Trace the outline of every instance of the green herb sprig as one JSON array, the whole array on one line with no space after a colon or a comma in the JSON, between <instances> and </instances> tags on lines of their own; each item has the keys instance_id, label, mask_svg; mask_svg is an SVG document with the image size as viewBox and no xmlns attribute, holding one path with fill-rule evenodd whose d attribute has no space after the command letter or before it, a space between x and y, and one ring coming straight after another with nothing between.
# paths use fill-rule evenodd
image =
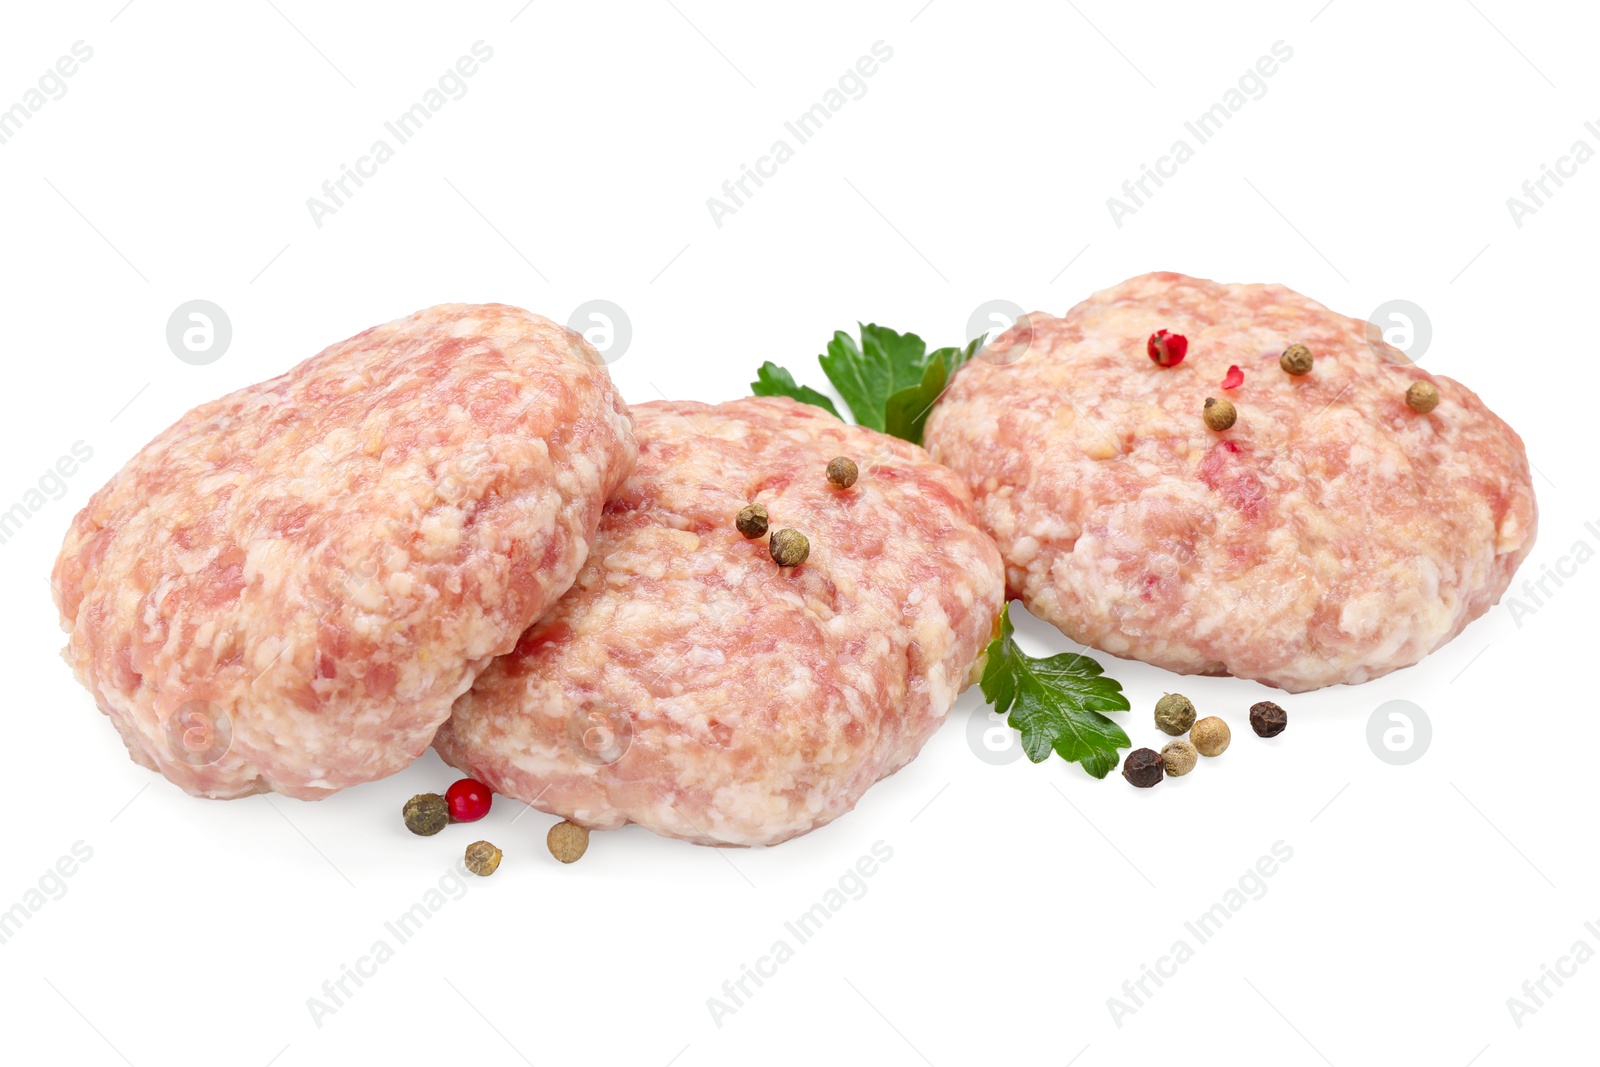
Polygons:
<instances>
[{"instance_id":1,"label":"green herb sprig","mask_svg":"<svg viewBox=\"0 0 1600 1067\"><path fill-rule=\"evenodd\" d=\"M1009 714L1008 723L1020 732L1023 749L1032 762L1043 762L1053 751L1066 761L1080 763L1087 773L1102 780L1118 763L1118 751L1132 745L1124 730L1101 712L1126 711L1131 707L1118 682L1105 676L1099 664L1088 656L1066 653L1043 658L1029 657L1016 643L1008 605L1001 615L1001 631L989 645L980 688L997 713Z\"/></svg>"},{"instance_id":2,"label":"green herb sprig","mask_svg":"<svg viewBox=\"0 0 1600 1067\"><path fill-rule=\"evenodd\" d=\"M928 353L924 340L912 333L903 334L875 324L859 325L860 341L839 330L818 359L826 376L844 400L857 424L921 445L927 415L957 369L973 357L982 345L983 337L962 348L946 347ZM791 372L769 361L763 364L750 388L756 396L787 396L840 415L830 398L815 389L797 384Z\"/></svg>"}]
</instances>

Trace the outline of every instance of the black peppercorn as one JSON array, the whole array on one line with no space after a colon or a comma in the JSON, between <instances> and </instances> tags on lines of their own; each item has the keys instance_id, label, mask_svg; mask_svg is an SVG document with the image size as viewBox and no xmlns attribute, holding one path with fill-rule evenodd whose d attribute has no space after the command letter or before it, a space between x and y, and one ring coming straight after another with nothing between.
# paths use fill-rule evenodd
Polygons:
<instances>
[{"instance_id":1,"label":"black peppercorn","mask_svg":"<svg viewBox=\"0 0 1600 1067\"><path fill-rule=\"evenodd\" d=\"M736 527L741 534L748 539L758 538L766 534L768 527L768 513L764 506L758 503L753 503L742 509L736 518Z\"/></svg>"},{"instance_id":2,"label":"black peppercorn","mask_svg":"<svg viewBox=\"0 0 1600 1067\"><path fill-rule=\"evenodd\" d=\"M422 836L431 836L441 831L450 821L449 806L446 798L438 794L429 793L414 796L403 805L403 816L405 824L413 833Z\"/></svg>"},{"instance_id":3,"label":"black peppercorn","mask_svg":"<svg viewBox=\"0 0 1600 1067\"><path fill-rule=\"evenodd\" d=\"M1260 736L1266 738L1274 737L1283 732L1287 724L1286 712L1282 707L1272 701L1263 701L1255 704L1250 708L1249 719L1253 730Z\"/></svg>"},{"instance_id":4,"label":"black peppercorn","mask_svg":"<svg viewBox=\"0 0 1600 1067\"><path fill-rule=\"evenodd\" d=\"M826 475L829 482L834 486L841 489L850 488L856 482L858 475L857 465L848 457L840 456L831 460L826 469Z\"/></svg>"},{"instance_id":5,"label":"black peppercorn","mask_svg":"<svg viewBox=\"0 0 1600 1067\"><path fill-rule=\"evenodd\" d=\"M1164 758L1160 753L1148 748L1140 748L1129 753L1124 762L1123 775L1133 786L1140 788L1151 788L1164 778Z\"/></svg>"}]
</instances>

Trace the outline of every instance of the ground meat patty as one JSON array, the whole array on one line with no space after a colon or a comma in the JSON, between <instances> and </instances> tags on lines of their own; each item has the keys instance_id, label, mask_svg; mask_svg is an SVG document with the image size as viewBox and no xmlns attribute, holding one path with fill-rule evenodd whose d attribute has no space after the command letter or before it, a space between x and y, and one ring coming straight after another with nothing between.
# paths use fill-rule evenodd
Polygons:
<instances>
[{"instance_id":1,"label":"ground meat patty","mask_svg":"<svg viewBox=\"0 0 1600 1067\"><path fill-rule=\"evenodd\" d=\"M928 450L962 475L1006 561L1009 592L1076 641L1183 673L1232 674L1294 691L1372 678L1422 659L1496 602L1534 541L1536 511L1523 444L1469 389L1410 365L1393 348L1369 346L1363 324L1277 285L1225 285L1166 273L1141 276L1091 297L1062 316L1028 315L959 373L927 423ZM1144 353L1148 336L1162 327L1188 337L1188 356L1176 367L1160 368ZM1200 417L1207 397L1228 398L1239 412L1232 430L1212 433ZM1417 379L1434 382L1442 399L1426 416L1407 408L1405 390ZM1297 378L1279 368L1280 353L1298 341L1316 355L1312 372ZM1233 363L1243 370L1243 384L1224 393L1220 384Z\"/></svg>"},{"instance_id":2,"label":"ground meat patty","mask_svg":"<svg viewBox=\"0 0 1600 1067\"><path fill-rule=\"evenodd\" d=\"M955 476L907 442L844 423L820 409L783 399L750 398L721 405L652 403L636 407L640 466L607 505L591 557L571 591L461 698L434 745L446 760L501 792L593 828L615 828L634 821L657 833L705 844L777 844L849 811L871 784L910 761L946 715L988 641L1003 599L1003 577L996 547L974 522L969 495ZM770 558L767 537L748 540L735 529L735 516L751 501L766 506L772 531L794 527L809 538L810 556L802 566L781 570ZM855 459L861 475L848 491L831 487L824 469L839 454Z\"/></svg>"},{"instance_id":3,"label":"ground meat patty","mask_svg":"<svg viewBox=\"0 0 1600 1067\"><path fill-rule=\"evenodd\" d=\"M70 642L64 655L120 732L133 758L198 796L231 797L269 790L308 799L393 773L417 758L483 663L512 649L520 632L567 589L585 557L606 496L627 476L637 455L629 417L596 352L571 331L525 311L500 305L443 305L358 334L280 376L196 408L144 448L74 519L54 569L53 589Z\"/></svg>"}]
</instances>

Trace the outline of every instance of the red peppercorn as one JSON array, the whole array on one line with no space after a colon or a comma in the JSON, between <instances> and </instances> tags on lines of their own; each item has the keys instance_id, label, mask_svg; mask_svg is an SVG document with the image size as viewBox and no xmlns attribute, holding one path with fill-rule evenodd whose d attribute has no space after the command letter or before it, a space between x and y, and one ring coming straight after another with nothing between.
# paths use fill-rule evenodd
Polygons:
<instances>
[{"instance_id":1,"label":"red peppercorn","mask_svg":"<svg viewBox=\"0 0 1600 1067\"><path fill-rule=\"evenodd\" d=\"M1221 388L1225 390L1230 390L1238 387L1244 383L1244 375L1240 367L1236 365L1230 365L1224 379L1221 384Z\"/></svg>"},{"instance_id":2,"label":"red peppercorn","mask_svg":"<svg viewBox=\"0 0 1600 1067\"><path fill-rule=\"evenodd\" d=\"M1187 338L1183 335L1170 333L1165 329L1160 329L1150 336L1147 342L1147 354L1159 366L1170 367L1181 363L1187 353Z\"/></svg>"},{"instance_id":3,"label":"red peppercorn","mask_svg":"<svg viewBox=\"0 0 1600 1067\"><path fill-rule=\"evenodd\" d=\"M446 793L451 819L457 822L471 822L483 818L490 810L493 792L482 783L470 778L464 778L451 785Z\"/></svg>"}]
</instances>

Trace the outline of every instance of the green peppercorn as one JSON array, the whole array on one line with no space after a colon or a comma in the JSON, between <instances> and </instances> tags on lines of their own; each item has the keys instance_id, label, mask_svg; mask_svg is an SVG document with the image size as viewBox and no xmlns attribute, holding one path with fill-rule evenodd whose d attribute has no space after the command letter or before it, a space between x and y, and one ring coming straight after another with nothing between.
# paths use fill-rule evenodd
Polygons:
<instances>
[{"instance_id":1,"label":"green peppercorn","mask_svg":"<svg viewBox=\"0 0 1600 1067\"><path fill-rule=\"evenodd\" d=\"M1203 407L1203 417L1207 426L1214 431L1222 432L1229 429L1236 423L1237 413L1233 404L1227 399L1206 398Z\"/></svg>"},{"instance_id":2,"label":"green peppercorn","mask_svg":"<svg viewBox=\"0 0 1600 1067\"><path fill-rule=\"evenodd\" d=\"M849 457L840 456L831 460L827 466L826 473L828 481L837 488L844 489L850 488L856 482L859 472L856 464Z\"/></svg>"},{"instance_id":3,"label":"green peppercorn","mask_svg":"<svg viewBox=\"0 0 1600 1067\"><path fill-rule=\"evenodd\" d=\"M1180 736L1189 730L1196 720L1196 712L1191 700L1180 694L1165 694L1155 705L1155 723L1159 729L1172 736Z\"/></svg>"},{"instance_id":4,"label":"green peppercorn","mask_svg":"<svg viewBox=\"0 0 1600 1067\"><path fill-rule=\"evenodd\" d=\"M758 538L766 534L768 527L768 513L764 506L758 503L753 503L741 509L736 519L736 528L746 539L753 539Z\"/></svg>"},{"instance_id":5,"label":"green peppercorn","mask_svg":"<svg viewBox=\"0 0 1600 1067\"><path fill-rule=\"evenodd\" d=\"M1166 744L1161 751L1165 772L1169 776L1182 776L1192 771L1198 761L1198 752L1193 744L1183 739L1177 739Z\"/></svg>"},{"instance_id":6,"label":"green peppercorn","mask_svg":"<svg viewBox=\"0 0 1600 1067\"><path fill-rule=\"evenodd\" d=\"M501 850L487 841L477 841L467 846L465 853L465 863L468 870L475 875L486 877L493 874L500 864L503 854Z\"/></svg>"},{"instance_id":7,"label":"green peppercorn","mask_svg":"<svg viewBox=\"0 0 1600 1067\"><path fill-rule=\"evenodd\" d=\"M806 537L798 531L785 528L772 534L769 544L769 551L772 559L781 567L794 567L803 564L809 556L809 543Z\"/></svg>"},{"instance_id":8,"label":"green peppercorn","mask_svg":"<svg viewBox=\"0 0 1600 1067\"><path fill-rule=\"evenodd\" d=\"M431 836L441 831L450 822L449 807L446 798L438 794L428 793L414 796L403 805L403 816L406 827L418 836Z\"/></svg>"},{"instance_id":9,"label":"green peppercorn","mask_svg":"<svg viewBox=\"0 0 1600 1067\"><path fill-rule=\"evenodd\" d=\"M1433 383L1425 380L1418 380L1409 387L1405 395L1406 404L1414 411L1424 414L1432 411L1438 405L1440 398L1437 388Z\"/></svg>"},{"instance_id":10,"label":"green peppercorn","mask_svg":"<svg viewBox=\"0 0 1600 1067\"><path fill-rule=\"evenodd\" d=\"M1129 753L1125 760L1122 773L1125 779L1138 788L1149 788L1159 783L1164 775L1164 761L1162 755L1149 748L1140 748Z\"/></svg>"},{"instance_id":11,"label":"green peppercorn","mask_svg":"<svg viewBox=\"0 0 1600 1067\"><path fill-rule=\"evenodd\" d=\"M1305 344L1295 343L1286 348L1280 358L1280 366L1286 372L1295 376L1302 376L1310 372L1313 368L1314 358L1312 352Z\"/></svg>"}]
</instances>

